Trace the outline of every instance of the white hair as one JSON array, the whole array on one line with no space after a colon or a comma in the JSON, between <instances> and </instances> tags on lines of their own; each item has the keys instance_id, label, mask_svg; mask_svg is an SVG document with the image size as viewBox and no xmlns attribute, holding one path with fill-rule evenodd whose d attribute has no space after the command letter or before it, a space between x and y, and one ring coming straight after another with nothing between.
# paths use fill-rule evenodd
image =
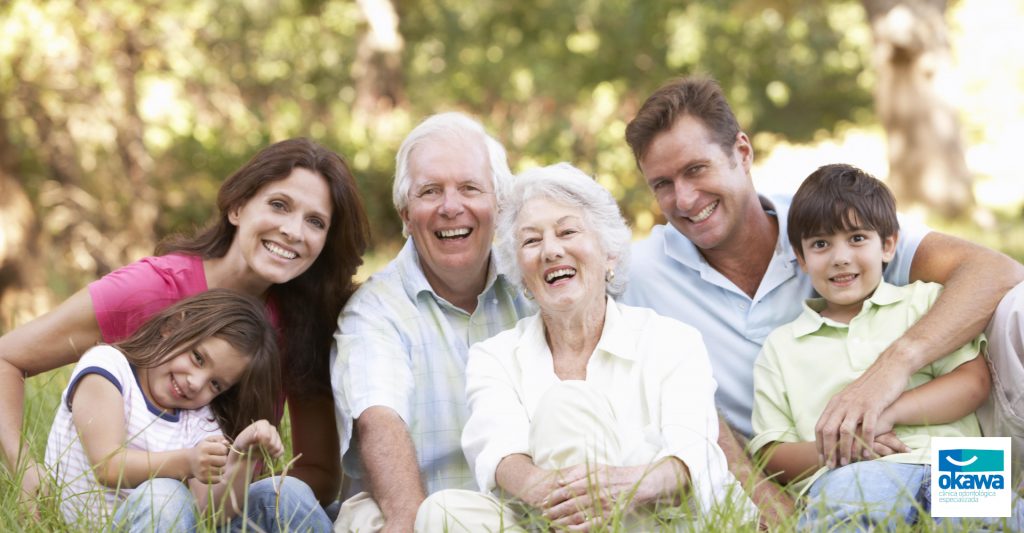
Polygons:
<instances>
[{"instance_id":1,"label":"white hair","mask_svg":"<svg viewBox=\"0 0 1024 533\"><path fill-rule=\"evenodd\" d=\"M506 151L499 141L488 135L480 123L464 114L457 112L446 112L433 115L425 119L408 134L401 145L396 156L396 171L393 183L393 203L399 215L408 206L411 177L409 173L410 159L414 150L426 141L436 137L461 139L472 141L482 141L487 154L497 204L501 205L506 187L512 176L507 161ZM403 236L408 236L408 228L403 220Z\"/></svg>"},{"instance_id":2,"label":"white hair","mask_svg":"<svg viewBox=\"0 0 1024 533\"><path fill-rule=\"evenodd\" d=\"M520 212L529 200L537 198L547 198L562 204L581 209L587 227L596 233L601 249L607 257L615 261L614 277L606 286L607 295L618 296L624 292L628 281L628 258L632 234L612 195L592 178L568 163L564 162L549 166L531 169L517 175L500 207L497 226L498 241L496 247L498 270L512 282L523 287L522 272L517 260L516 222Z\"/></svg>"}]
</instances>

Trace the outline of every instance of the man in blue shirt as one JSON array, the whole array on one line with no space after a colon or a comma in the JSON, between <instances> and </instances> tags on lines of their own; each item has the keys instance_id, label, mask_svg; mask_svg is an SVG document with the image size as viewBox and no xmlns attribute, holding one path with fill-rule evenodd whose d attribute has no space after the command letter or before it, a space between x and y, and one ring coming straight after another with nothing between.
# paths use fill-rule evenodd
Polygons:
<instances>
[{"instance_id":1,"label":"man in blue shirt","mask_svg":"<svg viewBox=\"0 0 1024 533\"><path fill-rule=\"evenodd\" d=\"M751 435L752 367L765 337L775 328L794 319L811 293L810 280L799 269L784 230L790 197L768 198L758 194L751 180L753 149L748 136L742 132L717 82L703 77L672 80L649 97L625 132L628 145L668 224L659 226L633 248L631 284L623 299L625 303L650 307L660 313L694 325L703 333L719 388L717 399L725 421L746 438ZM1007 256L964 240L907 224L900 236L900 247L883 275L888 282L899 285L918 280L942 283L946 288L929 313L886 350L862 376L833 398L817 424L818 450L837 464L848 464L855 440L875 443L874 427L879 414L899 396L913 372L956 349L983 332L1004 294L1024 279L1024 267ZM720 444L740 482L748 478L751 465L731 432L722 430ZM769 500L791 505L770 483L759 483L754 495L755 502L771 515ZM1024 308L1024 296L1013 305ZM1024 293L1024 283L1014 293Z\"/></svg>"}]
</instances>

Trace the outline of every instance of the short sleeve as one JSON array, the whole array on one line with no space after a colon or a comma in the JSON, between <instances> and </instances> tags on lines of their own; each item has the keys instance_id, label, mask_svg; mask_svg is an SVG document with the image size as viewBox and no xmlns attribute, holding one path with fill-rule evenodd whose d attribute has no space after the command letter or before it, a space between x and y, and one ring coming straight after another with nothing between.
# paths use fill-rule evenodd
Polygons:
<instances>
[{"instance_id":1,"label":"short sleeve","mask_svg":"<svg viewBox=\"0 0 1024 533\"><path fill-rule=\"evenodd\" d=\"M126 383L129 387L133 378L131 368L123 354L113 346L105 345L98 345L90 349L81 357L73 370L63 396L63 402L70 412L72 408L72 401L76 387L85 376L92 374L99 375L111 383L123 396Z\"/></svg>"},{"instance_id":2,"label":"short sleeve","mask_svg":"<svg viewBox=\"0 0 1024 533\"><path fill-rule=\"evenodd\" d=\"M366 409L375 406L391 408L408 423L412 410L413 375L409 351L394 321L396 317L375 294L363 292L371 286L365 286L352 298L339 318L332 349L331 381L335 399L342 456L350 449L353 423Z\"/></svg>"},{"instance_id":3,"label":"short sleeve","mask_svg":"<svg viewBox=\"0 0 1024 533\"><path fill-rule=\"evenodd\" d=\"M201 257L173 254L166 256L145 258L116 270L90 284L88 288L96 317L104 342L113 343L127 338L151 316L183 298L205 291L207 287Z\"/></svg>"},{"instance_id":4,"label":"short sleeve","mask_svg":"<svg viewBox=\"0 0 1024 533\"><path fill-rule=\"evenodd\" d=\"M773 338L777 333L767 339L755 363L754 370L754 397L752 421L755 436L748 445L749 453L753 454L771 442L800 442L779 364L778 355Z\"/></svg>"},{"instance_id":5,"label":"short sleeve","mask_svg":"<svg viewBox=\"0 0 1024 533\"><path fill-rule=\"evenodd\" d=\"M921 242L931 229L922 222L911 217L905 216L898 216L900 227L894 258L886 266L883 273L885 281L893 285L900 286L908 285L911 281L910 272L914 256Z\"/></svg>"}]
</instances>

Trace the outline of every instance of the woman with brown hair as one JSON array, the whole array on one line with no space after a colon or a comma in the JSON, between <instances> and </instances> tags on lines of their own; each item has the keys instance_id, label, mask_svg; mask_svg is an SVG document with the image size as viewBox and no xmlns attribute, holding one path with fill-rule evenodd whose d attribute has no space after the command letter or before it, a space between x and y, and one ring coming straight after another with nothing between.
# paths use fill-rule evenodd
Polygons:
<instances>
[{"instance_id":1,"label":"woman with brown hair","mask_svg":"<svg viewBox=\"0 0 1024 533\"><path fill-rule=\"evenodd\" d=\"M93 282L47 314L0 337L0 442L7 466L14 470L23 468L22 489L33 496L40 484L40 474L21 440L24 378L76 362L84 351L98 342L115 343L131 335L148 317L179 300L213 288L228 288L260 298L267 306L281 346L283 395L276 400L276 424L282 417L285 399L289 404L293 453L300 457L285 479L265 479L249 486L248 517L266 530L278 529L277 519L303 520L303 529L330 529L330 521L315 500L329 502L336 497L341 473L327 365L335 318L354 289L352 280L368 241L368 224L352 175L342 157L307 139L290 139L266 147L223 183L218 195L218 216L195 236L174 236L157 247L158 256L141 259ZM304 516L275 517L284 497L303 500Z\"/></svg>"}]
</instances>

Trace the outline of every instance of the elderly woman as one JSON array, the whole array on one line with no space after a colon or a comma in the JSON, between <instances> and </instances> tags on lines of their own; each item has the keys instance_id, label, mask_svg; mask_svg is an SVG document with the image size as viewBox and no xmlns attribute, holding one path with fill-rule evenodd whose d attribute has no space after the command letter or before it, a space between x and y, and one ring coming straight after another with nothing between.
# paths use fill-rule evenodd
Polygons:
<instances>
[{"instance_id":1,"label":"elderly woman","mask_svg":"<svg viewBox=\"0 0 1024 533\"><path fill-rule=\"evenodd\" d=\"M718 424L713 398L716 386L701 337L695 329L646 309L623 306L612 298L624 291L626 258L631 234L610 194L578 169L564 163L529 171L517 177L498 220L498 267L511 281L519 283L541 310L509 330L471 347L467 369L467 396L471 414L462 436L463 448L482 493L443 491L432 496L419 508L417 531L519 531L528 524L582 531L611 525L626 531L688 528L723 503L727 514L746 522L755 511L727 470L726 459L716 443Z\"/></svg>"}]
</instances>

